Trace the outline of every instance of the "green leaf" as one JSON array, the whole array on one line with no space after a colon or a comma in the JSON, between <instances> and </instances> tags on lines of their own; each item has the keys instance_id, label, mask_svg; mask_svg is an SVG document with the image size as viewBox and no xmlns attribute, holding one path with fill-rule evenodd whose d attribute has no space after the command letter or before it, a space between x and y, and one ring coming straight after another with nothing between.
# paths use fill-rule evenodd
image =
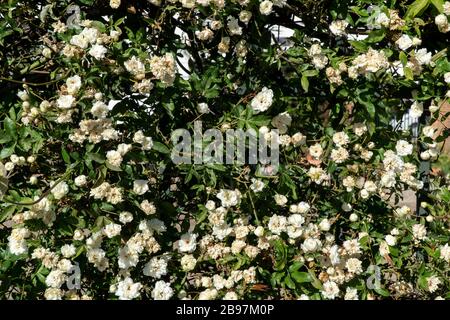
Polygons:
<instances>
[{"instance_id":1,"label":"green leaf","mask_svg":"<svg viewBox=\"0 0 450 320\"><path fill-rule=\"evenodd\" d=\"M361 41L349 41L349 42L356 51L362 52L366 52L368 48L368 46L365 42Z\"/></svg>"},{"instance_id":2,"label":"green leaf","mask_svg":"<svg viewBox=\"0 0 450 320\"><path fill-rule=\"evenodd\" d=\"M11 206L5 209L2 209L0 213L0 223L4 222L5 221L11 217L14 212L16 208L16 206Z\"/></svg>"},{"instance_id":3,"label":"green leaf","mask_svg":"<svg viewBox=\"0 0 450 320\"><path fill-rule=\"evenodd\" d=\"M313 280L308 272L297 272L299 271L291 273L292 278L298 283L301 283L310 282Z\"/></svg>"},{"instance_id":4,"label":"green leaf","mask_svg":"<svg viewBox=\"0 0 450 320\"><path fill-rule=\"evenodd\" d=\"M10 142L12 139L12 137L8 134L5 132L0 132L0 144L4 144Z\"/></svg>"},{"instance_id":5,"label":"green leaf","mask_svg":"<svg viewBox=\"0 0 450 320\"><path fill-rule=\"evenodd\" d=\"M389 297L390 295L389 291L385 290L387 289L381 288L375 288L374 291L380 295L384 297Z\"/></svg>"},{"instance_id":6,"label":"green leaf","mask_svg":"<svg viewBox=\"0 0 450 320\"><path fill-rule=\"evenodd\" d=\"M377 30L370 32L368 36L365 40L365 42L370 43L377 43L383 40L386 34L384 30L382 29L378 29L380 30Z\"/></svg>"},{"instance_id":7,"label":"green leaf","mask_svg":"<svg viewBox=\"0 0 450 320\"><path fill-rule=\"evenodd\" d=\"M152 149L153 149L161 153L165 154L169 154L170 152L169 148L167 146L160 142L154 141L153 144Z\"/></svg>"},{"instance_id":8,"label":"green leaf","mask_svg":"<svg viewBox=\"0 0 450 320\"><path fill-rule=\"evenodd\" d=\"M8 189L8 184L9 182L7 177L1 176L0 177L0 199L1 199Z\"/></svg>"},{"instance_id":9,"label":"green leaf","mask_svg":"<svg viewBox=\"0 0 450 320\"><path fill-rule=\"evenodd\" d=\"M444 11L444 6L443 8L444 0L431 0L431 2L436 9L441 13L445 12Z\"/></svg>"},{"instance_id":10,"label":"green leaf","mask_svg":"<svg viewBox=\"0 0 450 320\"><path fill-rule=\"evenodd\" d=\"M284 270L285 267L287 262L287 248L285 244L280 240L278 240L274 242L275 255L275 259L274 270L279 271Z\"/></svg>"},{"instance_id":11,"label":"green leaf","mask_svg":"<svg viewBox=\"0 0 450 320\"><path fill-rule=\"evenodd\" d=\"M64 147L61 148L61 152L64 162L68 164L72 163L70 161L70 157L67 151Z\"/></svg>"},{"instance_id":12,"label":"green leaf","mask_svg":"<svg viewBox=\"0 0 450 320\"><path fill-rule=\"evenodd\" d=\"M106 163L106 167L111 170L113 171L120 172L123 170L120 167L114 166L107 162Z\"/></svg>"},{"instance_id":13,"label":"green leaf","mask_svg":"<svg viewBox=\"0 0 450 320\"><path fill-rule=\"evenodd\" d=\"M361 91L360 95L357 96L357 101L365 107L371 119L374 119L376 110L375 105L371 102L372 96L368 91Z\"/></svg>"},{"instance_id":14,"label":"green leaf","mask_svg":"<svg viewBox=\"0 0 450 320\"><path fill-rule=\"evenodd\" d=\"M302 75L301 79L301 83L302 87L305 92L308 92L309 88L309 81L307 77L308 76Z\"/></svg>"},{"instance_id":15,"label":"green leaf","mask_svg":"<svg viewBox=\"0 0 450 320\"><path fill-rule=\"evenodd\" d=\"M295 262L290 266L288 270L289 270L290 274L291 273L298 271L304 264L303 262L297 261Z\"/></svg>"},{"instance_id":16,"label":"green leaf","mask_svg":"<svg viewBox=\"0 0 450 320\"><path fill-rule=\"evenodd\" d=\"M405 16L407 18L412 19L417 16L418 16L426 10L429 5L431 1L429 0L417 0L407 7L409 8L408 9L407 12Z\"/></svg>"},{"instance_id":17,"label":"green leaf","mask_svg":"<svg viewBox=\"0 0 450 320\"><path fill-rule=\"evenodd\" d=\"M409 80L413 80L414 78L413 72L412 72L411 68L407 67L404 67L404 72L405 78Z\"/></svg>"},{"instance_id":18,"label":"green leaf","mask_svg":"<svg viewBox=\"0 0 450 320\"><path fill-rule=\"evenodd\" d=\"M89 152L87 154L88 159L92 160L98 163L104 163L105 161L105 157L97 153L93 153Z\"/></svg>"},{"instance_id":19,"label":"green leaf","mask_svg":"<svg viewBox=\"0 0 450 320\"><path fill-rule=\"evenodd\" d=\"M401 62L404 67L407 65L408 59L406 55L402 50L399 55L399 58Z\"/></svg>"},{"instance_id":20,"label":"green leaf","mask_svg":"<svg viewBox=\"0 0 450 320\"><path fill-rule=\"evenodd\" d=\"M15 122L8 117L9 116L6 116L4 121L4 125L6 133L11 137L15 139L17 138L17 133L16 126Z\"/></svg>"},{"instance_id":21,"label":"green leaf","mask_svg":"<svg viewBox=\"0 0 450 320\"><path fill-rule=\"evenodd\" d=\"M287 275L284 280L284 282L288 288L293 289L295 289L296 285L295 284L292 280L291 276L289 275Z\"/></svg>"},{"instance_id":22,"label":"green leaf","mask_svg":"<svg viewBox=\"0 0 450 320\"><path fill-rule=\"evenodd\" d=\"M5 148L3 148L0 152L0 159L4 159L8 157L13 154L15 149L15 145Z\"/></svg>"}]
</instances>

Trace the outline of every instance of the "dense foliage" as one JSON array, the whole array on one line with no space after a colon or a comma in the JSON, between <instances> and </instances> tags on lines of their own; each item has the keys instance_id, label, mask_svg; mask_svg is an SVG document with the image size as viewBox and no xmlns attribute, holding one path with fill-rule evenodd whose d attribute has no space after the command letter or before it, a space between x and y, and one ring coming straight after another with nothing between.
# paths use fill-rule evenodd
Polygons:
<instances>
[{"instance_id":1,"label":"dense foliage","mask_svg":"<svg viewBox=\"0 0 450 320\"><path fill-rule=\"evenodd\" d=\"M431 123L447 117L439 109L449 99L450 67L449 55L450 3L442 0L389 1L287 0L133 0L41 0L31 1L9 0L0 2L0 299L433 299L450 298L449 269L450 255L449 234L450 189L445 177L429 177L423 161L438 161L441 142L449 135L448 129L437 133ZM270 129L279 129L280 163L275 175L261 175L263 165L199 164L175 164L171 158L171 132L182 127L191 131L195 120L202 120L203 129L256 129L261 139L273 139ZM399 203L405 189L420 194L422 215ZM417 136L392 122L406 113L421 120ZM281 25L292 33L282 44L273 29Z\"/></svg>"}]
</instances>

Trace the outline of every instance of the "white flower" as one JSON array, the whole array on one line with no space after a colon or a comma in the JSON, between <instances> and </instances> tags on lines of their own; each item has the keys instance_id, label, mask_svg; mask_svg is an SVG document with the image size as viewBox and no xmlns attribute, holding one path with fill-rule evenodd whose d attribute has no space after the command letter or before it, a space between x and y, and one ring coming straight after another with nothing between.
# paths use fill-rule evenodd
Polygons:
<instances>
[{"instance_id":1,"label":"white flower","mask_svg":"<svg viewBox=\"0 0 450 320\"><path fill-rule=\"evenodd\" d=\"M409 35L403 34L396 42L397 46L402 50L405 51L411 47L412 45L413 47L413 42L411 38L411 37L407 36Z\"/></svg>"},{"instance_id":2,"label":"white flower","mask_svg":"<svg viewBox=\"0 0 450 320\"><path fill-rule=\"evenodd\" d=\"M106 162L112 166L115 167L120 167L121 163L122 163L123 159L121 155L118 151L112 150L111 150L107 152L106 157Z\"/></svg>"},{"instance_id":3,"label":"white flower","mask_svg":"<svg viewBox=\"0 0 450 320\"><path fill-rule=\"evenodd\" d=\"M108 238L112 238L120 234L121 230L121 225L113 223L110 223L103 228L103 232Z\"/></svg>"},{"instance_id":4,"label":"white flower","mask_svg":"<svg viewBox=\"0 0 450 320\"><path fill-rule=\"evenodd\" d=\"M293 145L297 146L305 144L306 138L302 133L298 132L291 136L291 140L293 144Z\"/></svg>"},{"instance_id":5,"label":"white flower","mask_svg":"<svg viewBox=\"0 0 450 320\"><path fill-rule=\"evenodd\" d=\"M324 219L319 223L319 227L321 231L325 231L325 232L330 230L331 226L331 225L328 219Z\"/></svg>"},{"instance_id":6,"label":"white flower","mask_svg":"<svg viewBox=\"0 0 450 320\"><path fill-rule=\"evenodd\" d=\"M345 266L346 266L347 270L351 273L359 274L362 273L363 269L362 268L362 263L359 259L355 258L351 258L349 259L348 259Z\"/></svg>"},{"instance_id":7,"label":"white flower","mask_svg":"<svg viewBox=\"0 0 450 320\"><path fill-rule=\"evenodd\" d=\"M388 171L382 175L380 181L381 186L388 188L391 188L395 186L396 182L396 176L395 172L391 171Z\"/></svg>"},{"instance_id":8,"label":"white flower","mask_svg":"<svg viewBox=\"0 0 450 320\"><path fill-rule=\"evenodd\" d=\"M76 253L76 247L74 245L70 244L71 245L63 245L60 250L61 250L61 254L66 258L69 258L75 255Z\"/></svg>"},{"instance_id":9,"label":"white flower","mask_svg":"<svg viewBox=\"0 0 450 320\"><path fill-rule=\"evenodd\" d=\"M226 238L229 234L230 235L233 230L229 225L230 224L222 223L221 224L213 226L213 230L212 235L216 237L218 240L222 240Z\"/></svg>"},{"instance_id":10,"label":"white flower","mask_svg":"<svg viewBox=\"0 0 450 320\"><path fill-rule=\"evenodd\" d=\"M359 74L365 75L368 73L374 73L382 69L389 67L389 63L387 58L384 52L380 50L380 51L375 50L370 48L367 53L358 56L352 61L352 66L356 68Z\"/></svg>"},{"instance_id":11,"label":"white flower","mask_svg":"<svg viewBox=\"0 0 450 320\"><path fill-rule=\"evenodd\" d=\"M445 1L445 3L443 5L443 11L445 15L450 16L450 1Z\"/></svg>"},{"instance_id":12,"label":"white flower","mask_svg":"<svg viewBox=\"0 0 450 320\"><path fill-rule=\"evenodd\" d=\"M356 239L351 239L353 240L348 240L344 241L343 246L347 253L347 254L352 255L361 253L361 248L358 240Z\"/></svg>"},{"instance_id":13,"label":"white flower","mask_svg":"<svg viewBox=\"0 0 450 320\"><path fill-rule=\"evenodd\" d=\"M348 25L348 22L344 20L335 20L330 24L329 28L332 33L337 36L341 36L345 34L345 30Z\"/></svg>"},{"instance_id":14,"label":"white flower","mask_svg":"<svg viewBox=\"0 0 450 320\"><path fill-rule=\"evenodd\" d=\"M81 175L77 176L74 180L74 182L77 187L81 187L87 184L87 177L84 175Z\"/></svg>"},{"instance_id":15,"label":"white flower","mask_svg":"<svg viewBox=\"0 0 450 320\"><path fill-rule=\"evenodd\" d=\"M222 206L226 208L227 207L235 206L239 203L241 196L241 194L239 190L235 189L236 190L221 189L217 195L217 199L218 198L221 200Z\"/></svg>"},{"instance_id":16,"label":"white flower","mask_svg":"<svg viewBox=\"0 0 450 320\"><path fill-rule=\"evenodd\" d=\"M63 295L62 290L58 288L47 288L45 291L44 296L46 300L61 300Z\"/></svg>"},{"instance_id":17,"label":"white flower","mask_svg":"<svg viewBox=\"0 0 450 320\"><path fill-rule=\"evenodd\" d=\"M87 27L83 29L83 30L80 34L80 36L84 37L88 43L92 44L96 43L99 36L99 31L95 28L91 28Z\"/></svg>"},{"instance_id":18,"label":"white flower","mask_svg":"<svg viewBox=\"0 0 450 320\"><path fill-rule=\"evenodd\" d=\"M183 234L178 242L178 250L183 253L185 252L188 253L195 251L197 244L196 240L198 235L189 232L184 234Z\"/></svg>"},{"instance_id":19,"label":"white flower","mask_svg":"<svg viewBox=\"0 0 450 320\"><path fill-rule=\"evenodd\" d=\"M223 300L237 300L239 299L237 294L233 291L230 291L228 292L224 295Z\"/></svg>"},{"instance_id":20,"label":"white flower","mask_svg":"<svg viewBox=\"0 0 450 320\"><path fill-rule=\"evenodd\" d=\"M264 188L265 185L264 182L258 179L253 178L251 179L252 183L250 186L250 189L254 191L256 193L261 192Z\"/></svg>"},{"instance_id":21,"label":"white flower","mask_svg":"<svg viewBox=\"0 0 450 320\"><path fill-rule=\"evenodd\" d=\"M143 273L144 275L159 279L163 276L167 274L167 258L160 258L154 257L144 266Z\"/></svg>"},{"instance_id":22,"label":"white flower","mask_svg":"<svg viewBox=\"0 0 450 320\"><path fill-rule=\"evenodd\" d=\"M66 280L66 276L63 271L59 270L52 270L47 276L45 280L45 282L48 287L56 288L60 288L62 285Z\"/></svg>"},{"instance_id":23,"label":"white flower","mask_svg":"<svg viewBox=\"0 0 450 320\"><path fill-rule=\"evenodd\" d=\"M308 238L302 243L301 248L305 253L313 252L317 251L321 247L321 243L319 239L313 238Z\"/></svg>"},{"instance_id":24,"label":"white flower","mask_svg":"<svg viewBox=\"0 0 450 320\"><path fill-rule=\"evenodd\" d=\"M206 41L211 40L214 36L214 32L210 29L206 27L201 31L197 30L196 32L195 30L195 36L201 41Z\"/></svg>"},{"instance_id":25,"label":"white flower","mask_svg":"<svg viewBox=\"0 0 450 320\"><path fill-rule=\"evenodd\" d=\"M267 88L268 87L263 87L263 89L253 98L251 102L251 106L254 112L254 113L258 113L263 112L270 108L273 102L273 92L272 90Z\"/></svg>"},{"instance_id":26,"label":"white flower","mask_svg":"<svg viewBox=\"0 0 450 320\"><path fill-rule=\"evenodd\" d=\"M70 109L74 105L75 99L72 95L61 95L58 99L56 103L57 103L57 107L61 109Z\"/></svg>"},{"instance_id":27,"label":"white flower","mask_svg":"<svg viewBox=\"0 0 450 320\"><path fill-rule=\"evenodd\" d=\"M73 265L71 261L67 259L62 259L58 262L57 267L58 269L64 272L69 272L73 267Z\"/></svg>"},{"instance_id":28,"label":"white flower","mask_svg":"<svg viewBox=\"0 0 450 320\"><path fill-rule=\"evenodd\" d=\"M198 300L213 300L217 297L218 293L216 289L207 289L203 291L199 294Z\"/></svg>"},{"instance_id":29,"label":"white flower","mask_svg":"<svg viewBox=\"0 0 450 320\"><path fill-rule=\"evenodd\" d=\"M425 126L424 128L423 126L422 132L426 137L433 138L433 137L435 133L435 128L434 128L431 126Z\"/></svg>"},{"instance_id":30,"label":"white flower","mask_svg":"<svg viewBox=\"0 0 450 320\"><path fill-rule=\"evenodd\" d=\"M81 87L82 83L81 82L81 78L77 75L70 77L66 80L67 91L70 95L74 95L77 94L77 93Z\"/></svg>"},{"instance_id":31,"label":"white flower","mask_svg":"<svg viewBox=\"0 0 450 320\"><path fill-rule=\"evenodd\" d=\"M112 9L116 9L120 6L121 2L121 0L110 0L110 6Z\"/></svg>"},{"instance_id":32,"label":"white flower","mask_svg":"<svg viewBox=\"0 0 450 320\"><path fill-rule=\"evenodd\" d=\"M140 282L134 283L132 279L128 277L118 283L117 286L117 291L116 289L115 295L121 300L131 300L136 298L140 296L140 291L142 288L142 286Z\"/></svg>"},{"instance_id":33,"label":"white flower","mask_svg":"<svg viewBox=\"0 0 450 320\"><path fill-rule=\"evenodd\" d=\"M398 140L396 146L396 151L399 156L407 156L413 153L413 145L404 140Z\"/></svg>"},{"instance_id":34,"label":"white flower","mask_svg":"<svg viewBox=\"0 0 450 320\"><path fill-rule=\"evenodd\" d=\"M349 153L346 148L340 147L337 149L333 149L330 156L331 160L339 164L342 163L347 160L349 156Z\"/></svg>"},{"instance_id":35,"label":"white flower","mask_svg":"<svg viewBox=\"0 0 450 320\"><path fill-rule=\"evenodd\" d=\"M301 214L305 214L309 212L310 208L310 205L307 203L303 201L299 203L298 202L297 209L297 213Z\"/></svg>"},{"instance_id":36,"label":"white flower","mask_svg":"<svg viewBox=\"0 0 450 320\"><path fill-rule=\"evenodd\" d=\"M300 228L305 221L304 217L299 214L293 214L289 216L287 222L288 220L289 225L293 226L296 228Z\"/></svg>"},{"instance_id":37,"label":"white flower","mask_svg":"<svg viewBox=\"0 0 450 320\"><path fill-rule=\"evenodd\" d=\"M28 101L29 99L29 95L27 91L18 91L17 96L23 101Z\"/></svg>"},{"instance_id":38,"label":"white flower","mask_svg":"<svg viewBox=\"0 0 450 320\"><path fill-rule=\"evenodd\" d=\"M167 283L161 280L160 280L155 283L155 286L151 293L151 297L155 300L168 300L172 297L174 293L172 288L170 287L170 283Z\"/></svg>"},{"instance_id":39,"label":"white flower","mask_svg":"<svg viewBox=\"0 0 450 320\"><path fill-rule=\"evenodd\" d=\"M107 52L107 49L102 45L100 45L94 44L89 51L89 54L95 58L95 59L100 60L104 58Z\"/></svg>"},{"instance_id":40,"label":"white flower","mask_svg":"<svg viewBox=\"0 0 450 320\"><path fill-rule=\"evenodd\" d=\"M197 106L197 108L198 112L203 114L205 113L209 113L210 111L210 110L207 103L199 103Z\"/></svg>"},{"instance_id":41,"label":"white flower","mask_svg":"<svg viewBox=\"0 0 450 320\"><path fill-rule=\"evenodd\" d=\"M345 297L344 295L344 300L358 300L357 289L355 288L347 287L346 290Z\"/></svg>"},{"instance_id":42,"label":"white flower","mask_svg":"<svg viewBox=\"0 0 450 320\"><path fill-rule=\"evenodd\" d=\"M148 184L148 180L135 180L133 183L133 191L138 195L142 195L146 193L149 189Z\"/></svg>"},{"instance_id":43,"label":"white flower","mask_svg":"<svg viewBox=\"0 0 450 320\"><path fill-rule=\"evenodd\" d=\"M239 15L239 20L247 25L250 20L252 16L252 14L251 12L246 10L242 10Z\"/></svg>"},{"instance_id":44,"label":"white flower","mask_svg":"<svg viewBox=\"0 0 450 320\"><path fill-rule=\"evenodd\" d=\"M344 146L346 146L349 142L350 140L348 135L344 132L337 132L335 133L334 133L332 138L335 145L339 147Z\"/></svg>"},{"instance_id":45,"label":"white flower","mask_svg":"<svg viewBox=\"0 0 450 320\"><path fill-rule=\"evenodd\" d=\"M395 246L397 241L396 237L395 237L392 235L387 235L385 238L386 243L390 246Z\"/></svg>"},{"instance_id":46,"label":"white flower","mask_svg":"<svg viewBox=\"0 0 450 320\"><path fill-rule=\"evenodd\" d=\"M181 0L182 6L186 8L190 9L194 7L196 2L195 0Z\"/></svg>"},{"instance_id":47,"label":"white flower","mask_svg":"<svg viewBox=\"0 0 450 320\"><path fill-rule=\"evenodd\" d=\"M433 293L434 292L438 289L439 285L442 283L439 278L435 276L430 276L432 277L427 278L427 285L429 292Z\"/></svg>"},{"instance_id":48,"label":"white flower","mask_svg":"<svg viewBox=\"0 0 450 320\"><path fill-rule=\"evenodd\" d=\"M421 48L423 49L416 50L414 55L417 61L420 65L428 65L431 63L432 57L432 53L427 51L427 49L425 48Z\"/></svg>"},{"instance_id":49,"label":"white flower","mask_svg":"<svg viewBox=\"0 0 450 320\"><path fill-rule=\"evenodd\" d=\"M353 129L354 133L358 136L362 136L366 131L367 133L367 126L363 123L356 123L353 125Z\"/></svg>"},{"instance_id":50,"label":"white flower","mask_svg":"<svg viewBox=\"0 0 450 320\"><path fill-rule=\"evenodd\" d=\"M125 69L133 75L138 79L140 80L144 78L145 76L145 66L141 61L140 59L135 56L134 56L128 60L124 63Z\"/></svg>"},{"instance_id":51,"label":"white flower","mask_svg":"<svg viewBox=\"0 0 450 320\"><path fill-rule=\"evenodd\" d=\"M55 198L56 199L58 200L61 199L68 193L69 189L69 188L66 182L62 181L63 182L59 182L54 188L52 188L51 192Z\"/></svg>"},{"instance_id":52,"label":"white flower","mask_svg":"<svg viewBox=\"0 0 450 320\"><path fill-rule=\"evenodd\" d=\"M268 226L269 230L273 233L278 235L285 231L286 229L287 221L286 217L282 216L274 215L269 219Z\"/></svg>"},{"instance_id":53,"label":"white flower","mask_svg":"<svg viewBox=\"0 0 450 320\"><path fill-rule=\"evenodd\" d=\"M443 32L440 30L444 30L446 29L448 25L448 21L447 16L443 14L440 14L435 17L435 24L437 25L441 32Z\"/></svg>"},{"instance_id":54,"label":"white flower","mask_svg":"<svg viewBox=\"0 0 450 320\"><path fill-rule=\"evenodd\" d=\"M444 260L448 263L450 262L450 248L449 244L445 244L445 245L440 247L440 258Z\"/></svg>"},{"instance_id":55,"label":"white flower","mask_svg":"<svg viewBox=\"0 0 450 320\"><path fill-rule=\"evenodd\" d=\"M271 1L266 0L262 2L261 2L259 6L259 10L261 14L265 15L269 15L272 12L273 4Z\"/></svg>"},{"instance_id":56,"label":"white flower","mask_svg":"<svg viewBox=\"0 0 450 320\"><path fill-rule=\"evenodd\" d=\"M410 113L411 117L415 118L419 118L423 113L423 103L422 103L415 101L411 106L409 113Z\"/></svg>"},{"instance_id":57,"label":"white flower","mask_svg":"<svg viewBox=\"0 0 450 320\"><path fill-rule=\"evenodd\" d=\"M444 81L448 84L450 84L450 72L446 72L444 75Z\"/></svg>"},{"instance_id":58,"label":"white flower","mask_svg":"<svg viewBox=\"0 0 450 320\"><path fill-rule=\"evenodd\" d=\"M156 206L152 203L154 202L150 202L146 199L142 201L140 205L141 210L143 210L145 214L150 215L152 215L156 213Z\"/></svg>"},{"instance_id":59,"label":"white flower","mask_svg":"<svg viewBox=\"0 0 450 320\"><path fill-rule=\"evenodd\" d=\"M276 194L274 197L276 204L280 206L285 206L288 201L287 197L283 195L279 194Z\"/></svg>"},{"instance_id":60,"label":"white flower","mask_svg":"<svg viewBox=\"0 0 450 320\"><path fill-rule=\"evenodd\" d=\"M150 61L150 67L153 75L163 83L169 86L173 85L176 75L176 66L174 56L170 53L166 53L165 55L160 57L156 56L153 56Z\"/></svg>"},{"instance_id":61,"label":"white flower","mask_svg":"<svg viewBox=\"0 0 450 320\"><path fill-rule=\"evenodd\" d=\"M288 112L283 112L274 117L271 122L272 126L273 126L278 129L280 134L285 134L287 131L292 122L292 118L289 114Z\"/></svg>"},{"instance_id":62,"label":"white flower","mask_svg":"<svg viewBox=\"0 0 450 320\"><path fill-rule=\"evenodd\" d=\"M418 224L416 224L412 226L413 237L418 240L422 240L426 238L427 231L424 225Z\"/></svg>"},{"instance_id":63,"label":"white flower","mask_svg":"<svg viewBox=\"0 0 450 320\"><path fill-rule=\"evenodd\" d=\"M71 38L70 43L71 44L78 47L82 49L86 49L88 47L89 43L88 39L81 34L77 35L75 35Z\"/></svg>"},{"instance_id":64,"label":"white flower","mask_svg":"<svg viewBox=\"0 0 450 320\"><path fill-rule=\"evenodd\" d=\"M434 101L432 101L429 107L430 112L433 113L434 113L440 109L439 106L434 103Z\"/></svg>"},{"instance_id":65,"label":"white flower","mask_svg":"<svg viewBox=\"0 0 450 320\"><path fill-rule=\"evenodd\" d=\"M322 156L323 152L323 150L322 146L318 143L315 144L309 147L309 154L314 158L318 159Z\"/></svg>"},{"instance_id":66,"label":"white flower","mask_svg":"<svg viewBox=\"0 0 450 320\"><path fill-rule=\"evenodd\" d=\"M104 102L100 101L95 101L92 108L91 107L91 112L95 117L100 118L105 118L107 115L109 111L108 107Z\"/></svg>"},{"instance_id":67,"label":"white flower","mask_svg":"<svg viewBox=\"0 0 450 320\"><path fill-rule=\"evenodd\" d=\"M211 211L215 209L216 207L216 205L214 201L210 200L209 199L205 205L206 209L209 211Z\"/></svg>"},{"instance_id":68,"label":"white flower","mask_svg":"<svg viewBox=\"0 0 450 320\"><path fill-rule=\"evenodd\" d=\"M336 265L340 264L341 260L340 261L339 248L337 245L333 245L330 249L329 253L330 259L331 264L335 266Z\"/></svg>"},{"instance_id":69,"label":"white flower","mask_svg":"<svg viewBox=\"0 0 450 320\"><path fill-rule=\"evenodd\" d=\"M180 260L183 271L187 272L191 271L195 268L197 261L194 257L193 255L184 255Z\"/></svg>"},{"instance_id":70,"label":"white flower","mask_svg":"<svg viewBox=\"0 0 450 320\"><path fill-rule=\"evenodd\" d=\"M324 298L329 299L334 299L338 296L339 292L339 288L335 282L331 281L326 281L323 285L322 291L321 292Z\"/></svg>"},{"instance_id":71,"label":"white flower","mask_svg":"<svg viewBox=\"0 0 450 320\"><path fill-rule=\"evenodd\" d=\"M130 212L124 211L125 212L121 212L119 216L119 221L124 224L131 222L133 220L133 216Z\"/></svg>"}]
</instances>

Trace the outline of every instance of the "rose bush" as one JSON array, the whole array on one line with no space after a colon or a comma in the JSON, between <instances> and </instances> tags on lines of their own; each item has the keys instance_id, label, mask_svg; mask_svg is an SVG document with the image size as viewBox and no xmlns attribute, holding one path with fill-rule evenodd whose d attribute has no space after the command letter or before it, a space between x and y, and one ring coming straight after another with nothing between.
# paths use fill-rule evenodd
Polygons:
<instances>
[{"instance_id":1,"label":"rose bush","mask_svg":"<svg viewBox=\"0 0 450 320\"><path fill-rule=\"evenodd\" d=\"M1 113L0 298L9 299L449 299L449 232L450 190L446 177L430 177L422 161L438 161L440 144L449 135L449 130L436 134L431 124L441 117L440 107L450 96L449 32L450 3L439 0L394 1L280 0L169 0L127 1L123 0L33 1L8 0L0 3L0 109ZM269 129L279 129L280 162L275 175L260 175L261 165L199 164L173 164L171 133L180 127L192 130L194 121L201 119L204 129L256 129L261 139L273 139ZM407 112L421 119L417 136L391 123ZM405 189L420 194L422 216L399 203ZM282 44L272 30L278 25L293 31Z\"/></svg>"}]
</instances>

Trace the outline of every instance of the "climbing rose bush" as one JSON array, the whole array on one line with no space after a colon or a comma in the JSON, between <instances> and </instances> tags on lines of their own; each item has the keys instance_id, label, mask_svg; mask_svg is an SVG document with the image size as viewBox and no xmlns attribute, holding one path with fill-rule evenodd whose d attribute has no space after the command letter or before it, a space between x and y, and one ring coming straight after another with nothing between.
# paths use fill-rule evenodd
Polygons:
<instances>
[{"instance_id":1,"label":"climbing rose bush","mask_svg":"<svg viewBox=\"0 0 450 320\"><path fill-rule=\"evenodd\" d=\"M8 0L0 3L0 160L0 298L9 299L449 299L449 232L450 192L447 178L430 176L425 161L436 161L449 129L437 132L432 124L448 117L439 108L449 100L450 66L449 57L450 3L439 0L394 1L274 0L171 0L127 1L123 0L33 1ZM260 139L273 140L272 129L279 130L280 156L277 168L261 164L173 163L171 133L181 128L192 131L196 120L202 120L203 129L255 129ZM421 120L415 134L392 121L407 113ZM420 195L419 211L400 203L404 189ZM277 36L278 26L289 34L284 40Z\"/></svg>"}]
</instances>

